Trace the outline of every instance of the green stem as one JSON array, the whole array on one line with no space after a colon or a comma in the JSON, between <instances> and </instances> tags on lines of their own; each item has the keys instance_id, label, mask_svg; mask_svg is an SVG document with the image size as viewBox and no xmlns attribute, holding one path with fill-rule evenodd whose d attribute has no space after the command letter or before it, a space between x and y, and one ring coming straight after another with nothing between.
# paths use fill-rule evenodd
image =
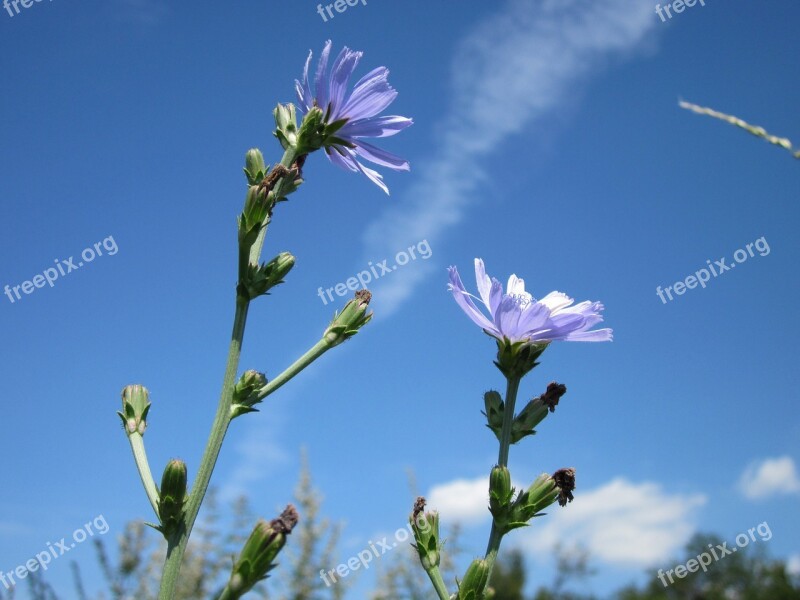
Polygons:
<instances>
[{"instance_id":1,"label":"green stem","mask_svg":"<svg viewBox=\"0 0 800 600\"><path fill-rule=\"evenodd\" d=\"M159 596L159 600L173 600L178 576L190 535L206 493L231 419L231 407L236 376L238 372L249 302L237 297L236 310L230 347L220 400L210 434L191 493L187 500L183 525L180 531L168 541L167 556L163 572ZM268 218L250 252L250 262L257 265L259 261L269 221ZM285 151L280 164L289 169L297 158L297 153L293 147ZM276 183L274 190L276 197L281 197L287 180L283 178Z\"/></svg>"},{"instance_id":2,"label":"green stem","mask_svg":"<svg viewBox=\"0 0 800 600\"><path fill-rule=\"evenodd\" d=\"M158 518L158 509L159 493L152 475L145 449L142 435L136 431L128 436L135 462L145 490L152 507Z\"/></svg>"},{"instance_id":3,"label":"green stem","mask_svg":"<svg viewBox=\"0 0 800 600\"><path fill-rule=\"evenodd\" d=\"M220 401L209 438L190 494L186 506L183 526L179 532L168 541L167 556L162 577L159 600L173 600L179 572L190 534L207 490L226 433L231 419L230 412L236 375L238 368L249 303L245 299L237 298L236 311L231 341Z\"/></svg>"},{"instance_id":4,"label":"green stem","mask_svg":"<svg viewBox=\"0 0 800 600\"><path fill-rule=\"evenodd\" d=\"M285 370L273 380L268 382L258 393L258 401L262 400L282 386L290 380L333 346L323 338Z\"/></svg>"},{"instance_id":5,"label":"green stem","mask_svg":"<svg viewBox=\"0 0 800 600\"><path fill-rule=\"evenodd\" d=\"M238 600L239 596L235 595L234 593L230 591L230 590L227 584L222 593L218 596L217 600Z\"/></svg>"},{"instance_id":6,"label":"green stem","mask_svg":"<svg viewBox=\"0 0 800 600\"><path fill-rule=\"evenodd\" d=\"M512 375L507 377L507 389L505 399L503 426L502 428L498 460L498 466L507 467L509 451L511 443L511 438L512 426L517 395L522 376ZM503 535L493 520L490 536L487 546L485 558L488 564L489 574L487 581L491 578L491 573L497 557Z\"/></svg>"},{"instance_id":7,"label":"green stem","mask_svg":"<svg viewBox=\"0 0 800 600\"><path fill-rule=\"evenodd\" d=\"M429 569L425 569L440 600L449 600L450 596L441 574L438 566L434 566Z\"/></svg>"}]
</instances>

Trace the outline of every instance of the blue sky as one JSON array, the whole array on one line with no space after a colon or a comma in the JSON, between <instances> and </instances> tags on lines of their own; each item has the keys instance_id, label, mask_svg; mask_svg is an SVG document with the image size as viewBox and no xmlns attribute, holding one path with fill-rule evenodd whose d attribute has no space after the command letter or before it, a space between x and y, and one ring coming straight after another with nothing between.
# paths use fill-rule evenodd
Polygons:
<instances>
[{"instance_id":1,"label":"blue sky","mask_svg":"<svg viewBox=\"0 0 800 600\"><path fill-rule=\"evenodd\" d=\"M488 533L483 479L496 459L496 442L482 423L482 393L504 384L493 364L494 344L461 313L446 290L446 266L457 264L469 288L476 255L499 280L517 273L536 297L558 289L578 299L602 300L616 340L610 344L555 343L522 386L523 397L537 395L553 379L566 383L570 391L536 437L512 448L510 470L523 485L542 472L573 465L579 474L575 502L505 540L524 549L536 583L553 576L547 550L556 538L588 545L598 571L589 588L601 593L675 565L674 557L693 531L715 531L730 539L766 520L773 534L767 549L800 565L797 464L800 454L795 341L800 331L792 302L797 296L799 164L788 153L718 121L679 109L679 98L715 107L797 141L798 6L788 0L759 4L737 0L706 0L662 23L652 3L628 0L505 0L495 3L367 2L324 22L311 2L293 2L290 11L270 2L198 3L137 0L74 3L54 0L0 15L0 131L2 198L0 286L15 286L107 239L102 256L13 302L0 295L0 392L8 409L0 424L0 456L5 457L0 499L0 570L6 572L101 514L114 535L149 509L115 413L123 385L140 382L151 390L153 406L146 442L154 471L179 455L195 474L216 405L232 319L236 256L235 218L244 196L243 155L257 145L272 163L280 158L270 113L277 101L290 101L309 48L318 53L326 38L366 52L359 73L386 64L399 97L388 112L413 117L416 125L381 145L411 161L411 173L386 173L390 197L364 178L337 170L322 155L309 158L303 188L276 212L264 256L291 250L298 262L285 284L252 307L241 365L276 375L316 340L343 299L324 305L317 293L424 240L431 251L371 285L376 319L355 338L325 356L253 414L232 424L213 482L228 496L245 491L260 512L271 518L291 497L304 447L328 516L347 522L340 555L344 560L404 524L413 501L407 482L408 469L446 521L462 520L469 554L482 553ZM655 292L761 239L770 249L664 304ZM72 597L67 557L51 564L47 578L64 597ZM95 552L86 543L68 554L92 574ZM352 597L366 597L373 570L359 578Z\"/></svg>"}]
</instances>

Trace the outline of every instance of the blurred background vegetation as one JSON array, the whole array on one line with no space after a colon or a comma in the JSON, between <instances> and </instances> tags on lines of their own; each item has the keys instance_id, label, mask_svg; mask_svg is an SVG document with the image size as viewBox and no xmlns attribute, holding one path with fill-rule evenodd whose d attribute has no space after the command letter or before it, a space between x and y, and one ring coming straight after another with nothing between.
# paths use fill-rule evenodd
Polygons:
<instances>
[{"instance_id":1,"label":"blurred background vegetation","mask_svg":"<svg viewBox=\"0 0 800 600\"><path fill-rule=\"evenodd\" d=\"M524 557L520 550L511 550L500 557L491 581L495 600L599 600L604 597L619 600L800 600L800 577L790 574L784 561L770 558L763 546L744 553L731 554L712 564L707 571L690 574L665 588L653 572L647 572L648 585L627 587L605 597L571 591L574 587L590 588L593 574L590 555L583 549L558 547L553 550L558 569L553 581L526 595L528 579ZM294 496L301 519L280 556L280 565L272 576L248 594L247 598L275 600L348 600L354 596L348 590L356 575L327 587L318 574L341 562L336 550L342 527L321 516L321 495L314 487L305 459ZM94 595L85 593L79 565L72 563L74 589L66 592L53 590L38 571L30 574L26 581L28 596L33 600L157 600L158 585L165 549L162 536L142 523L130 522L116 541L115 558L101 539L94 539L96 554L105 582L105 590ZM229 524L221 524L219 504L212 493L189 549L181 573L178 600L207 600L215 597L227 581L232 563L257 517L244 496L232 503L233 521ZM369 600L433 600L435 596L411 546L382 558L378 566L380 574ZM464 554L458 543L459 532L457 527L445 533L448 551L442 568L445 579L454 591L457 573L453 562ZM709 544L721 544L724 540L714 535L698 534L687 544L684 554L668 564L683 564L705 551ZM16 592L14 588L0 593L0 600L13 600Z\"/></svg>"}]
</instances>

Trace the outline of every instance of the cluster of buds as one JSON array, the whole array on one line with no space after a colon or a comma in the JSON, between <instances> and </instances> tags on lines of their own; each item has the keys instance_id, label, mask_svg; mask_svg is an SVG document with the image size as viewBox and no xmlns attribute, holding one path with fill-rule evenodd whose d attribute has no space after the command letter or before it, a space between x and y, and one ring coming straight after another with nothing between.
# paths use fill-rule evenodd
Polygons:
<instances>
[{"instance_id":1,"label":"cluster of buds","mask_svg":"<svg viewBox=\"0 0 800 600\"><path fill-rule=\"evenodd\" d=\"M575 470L571 468L558 470L553 475L543 474L538 477L529 488L516 495L515 490L511 485L511 477L507 467L495 466L490 474L490 512L492 513L495 525L503 535L514 529L526 526L534 518L543 515L542 511L557 501L562 506L573 499L572 491L575 487Z\"/></svg>"},{"instance_id":2,"label":"cluster of buds","mask_svg":"<svg viewBox=\"0 0 800 600\"><path fill-rule=\"evenodd\" d=\"M260 150L253 148L246 153L244 172L248 182L248 187L243 210L238 219L239 263L239 280L238 291L239 295L250 300L258 296L266 294L270 288L278 284L294 265L294 258L291 254L284 252L268 263L259 265L255 263L257 258L251 260L250 251L257 243L270 219L276 203L283 200L301 184L300 171L302 160L297 159L291 169L279 164L274 166L271 171L266 163Z\"/></svg>"}]
</instances>

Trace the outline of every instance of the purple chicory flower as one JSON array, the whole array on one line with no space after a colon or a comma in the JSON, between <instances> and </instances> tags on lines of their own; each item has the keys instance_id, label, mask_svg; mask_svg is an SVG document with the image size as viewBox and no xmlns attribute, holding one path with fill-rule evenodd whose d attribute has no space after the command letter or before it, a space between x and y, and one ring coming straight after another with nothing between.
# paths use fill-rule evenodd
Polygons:
<instances>
[{"instance_id":1,"label":"purple chicory flower","mask_svg":"<svg viewBox=\"0 0 800 600\"><path fill-rule=\"evenodd\" d=\"M355 172L361 172L388 194L388 188L383 181L381 174L363 165L358 156L396 171L410 171L408 161L366 142L364 138L378 138L392 136L413 124L413 119L400 116L379 116L395 99L398 93L388 82L389 69L382 66L371 71L359 80L348 94L348 82L363 54L345 47L340 51L328 75L328 62L332 44L329 39L325 44L318 63L312 87L309 72L312 56L311 51L305 65L302 82L295 81L300 113L305 114L316 106L324 112L326 124L343 120L347 122L335 134L335 138L325 148L330 161L343 169Z\"/></svg>"},{"instance_id":2,"label":"purple chicory flower","mask_svg":"<svg viewBox=\"0 0 800 600\"><path fill-rule=\"evenodd\" d=\"M573 306L574 300L563 293L554 291L539 300L534 299L525 289L523 280L512 274L509 279L505 294L500 282L486 274L483 259L475 258L475 269L479 298L467 293L455 266L449 267L450 282L448 286L456 301L468 316L488 334L502 342L505 338L512 342L523 341L534 343L543 343L557 340L572 341L612 341L612 329L589 329L603 320L600 314L604 307L600 302L585 301ZM489 311L489 318L477 308L472 298L480 300Z\"/></svg>"}]
</instances>

